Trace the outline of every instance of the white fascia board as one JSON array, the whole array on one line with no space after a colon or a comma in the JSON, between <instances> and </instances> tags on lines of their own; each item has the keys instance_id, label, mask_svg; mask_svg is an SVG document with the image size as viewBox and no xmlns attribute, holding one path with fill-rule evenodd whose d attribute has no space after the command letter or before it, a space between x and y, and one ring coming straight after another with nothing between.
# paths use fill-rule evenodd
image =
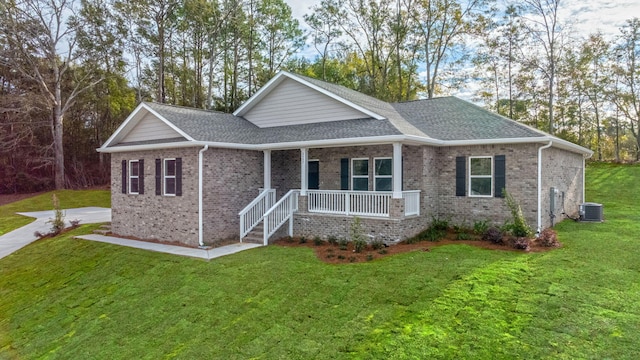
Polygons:
<instances>
[{"instance_id":1,"label":"white fascia board","mask_svg":"<svg viewBox=\"0 0 640 360\"><path fill-rule=\"evenodd\" d=\"M145 114L143 110L150 113L186 139L190 141L194 141L194 139L183 131L167 120L150 107L143 102L139 104L125 120L98 150L104 150L110 146L116 139L121 139L137 125L139 121L141 121ZM105 150L100 152L106 152Z\"/></svg>"},{"instance_id":2,"label":"white fascia board","mask_svg":"<svg viewBox=\"0 0 640 360\"><path fill-rule=\"evenodd\" d=\"M238 116L242 116L247 113L250 109L270 92L276 86L284 80L284 77L291 79L325 95L360 112L378 120L386 119L385 117L347 100L333 93L315 85L286 71L282 70L268 82L257 92L234 112L233 115Z\"/></svg>"}]
</instances>

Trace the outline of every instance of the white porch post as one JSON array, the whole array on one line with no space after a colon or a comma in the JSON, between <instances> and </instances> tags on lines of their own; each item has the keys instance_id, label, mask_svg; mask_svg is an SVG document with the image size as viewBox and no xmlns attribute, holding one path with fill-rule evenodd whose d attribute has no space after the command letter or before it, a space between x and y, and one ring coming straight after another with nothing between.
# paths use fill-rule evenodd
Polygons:
<instances>
[{"instance_id":1,"label":"white porch post","mask_svg":"<svg viewBox=\"0 0 640 360\"><path fill-rule=\"evenodd\" d=\"M264 155L264 177L263 181L264 185L263 184L264 191L271 189L271 150L265 150L263 151Z\"/></svg>"},{"instance_id":2,"label":"white porch post","mask_svg":"<svg viewBox=\"0 0 640 360\"><path fill-rule=\"evenodd\" d=\"M393 178L393 193L392 197L395 199L399 199L402 198L402 184L403 180L402 167L402 143L393 143Z\"/></svg>"},{"instance_id":3,"label":"white porch post","mask_svg":"<svg viewBox=\"0 0 640 360\"><path fill-rule=\"evenodd\" d=\"M306 148L301 148L301 175L300 173L301 184L300 188L301 190L300 194L301 196L305 196L307 195L308 185L308 149Z\"/></svg>"}]
</instances>

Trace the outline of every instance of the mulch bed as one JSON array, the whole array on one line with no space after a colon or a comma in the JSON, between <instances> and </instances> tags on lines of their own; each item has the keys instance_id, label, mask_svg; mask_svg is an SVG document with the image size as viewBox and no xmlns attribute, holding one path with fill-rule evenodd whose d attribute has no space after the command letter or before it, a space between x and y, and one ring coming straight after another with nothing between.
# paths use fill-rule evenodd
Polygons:
<instances>
[{"instance_id":1,"label":"mulch bed","mask_svg":"<svg viewBox=\"0 0 640 360\"><path fill-rule=\"evenodd\" d=\"M349 242L346 247L341 249L339 245L330 244L326 241L316 244L313 239L306 238L303 243L299 237L291 238L287 237L276 240L273 244L285 247L308 247L313 249L317 257L323 262L332 264L353 263L365 262L401 253L416 251L430 251L433 247L456 244L464 244L491 250L525 252L524 250L518 250L508 245L500 244L496 244L478 239L468 240L454 240L456 236L449 232L446 237L438 241L433 242L429 241L423 241L411 244L403 242L376 250L369 246L364 250L359 253L355 252L353 244ZM558 247L545 247L537 245L534 241L528 252L545 252Z\"/></svg>"}]
</instances>

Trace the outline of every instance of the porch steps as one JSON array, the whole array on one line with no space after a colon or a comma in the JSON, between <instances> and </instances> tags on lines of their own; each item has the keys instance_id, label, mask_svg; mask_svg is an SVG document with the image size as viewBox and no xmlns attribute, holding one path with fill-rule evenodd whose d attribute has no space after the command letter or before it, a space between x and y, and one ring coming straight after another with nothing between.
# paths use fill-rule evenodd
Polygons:
<instances>
[{"instance_id":1,"label":"porch steps","mask_svg":"<svg viewBox=\"0 0 640 360\"><path fill-rule=\"evenodd\" d=\"M103 224L97 229L93 231L94 234L105 235L107 235L111 233L111 225L109 224Z\"/></svg>"},{"instance_id":2,"label":"porch steps","mask_svg":"<svg viewBox=\"0 0 640 360\"><path fill-rule=\"evenodd\" d=\"M264 225L261 221L261 223L255 226L242 240L242 242L251 243L263 244L264 238Z\"/></svg>"}]
</instances>

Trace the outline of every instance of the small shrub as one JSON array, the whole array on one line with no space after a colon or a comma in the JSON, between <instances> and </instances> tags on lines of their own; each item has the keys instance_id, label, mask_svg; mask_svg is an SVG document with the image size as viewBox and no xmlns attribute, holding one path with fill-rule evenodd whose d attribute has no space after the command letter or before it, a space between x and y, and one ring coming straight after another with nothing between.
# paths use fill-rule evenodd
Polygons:
<instances>
[{"instance_id":1,"label":"small shrub","mask_svg":"<svg viewBox=\"0 0 640 360\"><path fill-rule=\"evenodd\" d=\"M48 235L42 233L39 231L35 231L33 235L37 238L40 239L44 238L44 237Z\"/></svg>"},{"instance_id":2,"label":"small shrub","mask_svg":"<svg viewBox=\"0 0 640 360\"><path fill-rule=\"evenodd\" d=\"M385 245L383 241L379 239L375 239L371 242L371 246L373 250L377 250L381 249L385 247Z\"/></svg>"},{"instance_id":3,"label":"small shrub","mask_svg":"<svg viewBox=\"0 0 640 360\"><path fill-rule=\"evenodd\" d=\"M496 227L489 227L482 236L482 240L488 241L495 244L502 244L503 242L502 237L503 239L503 234L501 230Z\"/></svg>"},{"instance_id":4,"label":"small shrub","mask_svg":"<svg viewBox=\"0 0 640 360\"><path fill-rule=\"evenodd\" d=\"M354 251L357 253L359 253L366 249L367 245L367 242L363 239L355 239L357 240L353 240L354 247Z\"/></svg>"},{"instance_id":5,"label":"small shrub","mask_svg":"<svg viewBox=\"0 0 640 360\"><path fill-rule=\"evenodd\" d=\"M335 257L335 254L330 253L326 255L326 258L332 259L331 258Z\"/></svg>"},{"instance_id":6,"label":"small shrub","mask_svg":"<svg viewBox=\"0 0 640 360\"><path fill-rule=\"evenodd\" d=\"M301 244L305 244L307 241L306 237L302 236L299 240L300 245Z\"/></svg>"},{"instance_id":7,"label":"small shrub","mask_svg":"<svg viewBox=\"0 0 640 360\"><path fill-rule=\"evenodd\" d=\"M526 237L516 237L511 240L511 244L513 248L521 250L529 251L530 249L530 239Z\"/></svg>"},{"instance_id":8,"label":"small shrub","mask_svg":"<svg viewBox=\"0 0 640 360\"><path fill-rule=\"evenodd\" d=\"M473 230L474 234L482 236L487 230L488 230L489 226L487 221L476 221L475 223L474 221Z\"/></svg>"},{"instance_id":9,"label":"small shrub","mask_svg":"<svg viewBox=\"0 0 640 360\"><path fill-rule=\"evenodd\" d=\"M557 234L553 229L549 228L546 229L542 231L537 239L537 243L541 246L546 247L557 247L561 245L557 239Z\"/></svg>"},{"instance_id":10,"label":"small shrub","mask_svg":"<svg viewBox=\"0 0 640 360\"><path fill-rule=\"evenodd\" d=\"M339 255L338 254L337 259L344 260L345 258L345 256L343 255Z\"/></svg>"},{"instance_id":11,"label":"small shrub","mask_svg":"<svg viewBox=\"0 0 640 360\"><path fill-rule=\"evenodd\" d=\"M441 239L445 236L445 231L434 228L429 228L424 233L424 239L428 241L435 242L439 241Z\"/></svg>"},{"instance_id":12,"label":"small shrub","mask_svg":"<svg viewBox=\"0 0 640 360\"><path fill-rule=\"evenodd\" d=\"M366 258L367 261L372 261L374 258L375 257L371 254L368 254Z\"/></svg>"},{"instance_id":13,"label":"small shrub","mask_svg":"<svg viewBox=\"0 0 640 360\"><path fill-rule=\"evenodd\" d=\"M461 233L457 233L456 238L458 240L469 240L470 238L470 237L469 233L465 232L459 232Z\"/></svg>"},{"instance_id":14,"label":"small shrub","mask_svg":"<svg viewBox=\"0 0 640 360\"><path fill-rule=\"evenodd\" d=\"M432 222L430 226L430 228L432 228L439 231L446 231L449 227L449 221L445 219L440 219L436 217L432 217Z\"/></svg>"},{"instance_id":15,"label":"small shrub","mask_svg":"<svg viewBox=\"0 0 640 360\"><path fill-rule=\"evenodd\" d=\"M528 224L525 219L520 205L514 197L509 193L503 189L503 195L507 206L510 210L512 215L513 221L510 232L517 237L532 237L533 232Z\"/></svg>"},{"instance_id":16,"label":"small shrub","mask_svg":"<svg viewBox=\"0 0 640 360\"><path fill-rule=\"evenodd\" d=\"M75 228L75 227L79 226L81 220L77 219L72 220L68 221L70 222L71 226Z\"/></svg>"},{"instance_id":17,"label":"small shrub","mask_svg":"<svg viewBox=\"0 0 640 360\"><path fill-rule=\"evenodd\" d=\"M388 253L389 252L385 249L382 249L377 252L382 255L383 255Z\"/></svg>"},{"instance_id":18,"label":"small shrub","mask_svg":"<svg viewBox=\"0 0 640 360\"><path fill-rule=\"evenodd\" d=\"M54 193L52 196L52 200L54 211L54 219L50 219L50 220L46 222L51 224L51 228L50 232L52 235L56 235L60 233L65 228L64 217L65 217L63 212L60 208L58 197Z\"/></svg>"},{"instance_id":19,"label":"small shrub","mask_svg":"<svg viewBox=\"0 0 640 360\"><path fill-rule=\"evenodd\" d=\"M337 245L338 243L338 238L336 236L332 235L327 238L328 243L332 245Z\"/></svg>"},{"instance_id":20,"label":"small shrub","mask_svg":"<svg viewBox=\"0 0 640 360\"><path fill-rule=\"evenodd\" d=\"M319 246L323 245L324 241L318 236L315 236L313 240L315 246Z\"/></svg>"},{"instance_id":21,"label":"small shrub","mask_svg":"<svg viewBox=\"0 0 640 360\"><path fill-rule=\"evenodd\" d=\"M356 257L355 256L351 256L350 258L349 256L349 262L353 262L352 263L356 261Z\"/></svg>"},{"instance_id":22,"label":"small shrub","mask_svg":"<svg viewBox=\"0 0 640 360\"><path fill-rule=\"evenodd\" d=\"M338 245L340 250L347 250L348 246L348 241L346 239L342 238L341 237L338 241Z\"/></svg>"}]
</instances>

